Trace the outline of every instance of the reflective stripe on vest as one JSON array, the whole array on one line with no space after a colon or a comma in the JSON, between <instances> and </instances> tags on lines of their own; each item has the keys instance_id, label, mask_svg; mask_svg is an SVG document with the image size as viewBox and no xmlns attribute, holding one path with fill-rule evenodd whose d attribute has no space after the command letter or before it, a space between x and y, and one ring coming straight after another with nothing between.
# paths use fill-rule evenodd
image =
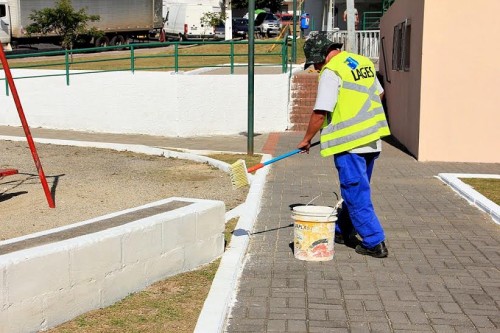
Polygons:
<instances>
[{"instance_id":1,"label":"reflective stripe on vest","mask_svg":"<svg viewBox=\"0 0 500 333\"><path fill-rule=\"evenodd\" d=\"M344 97L341 103L348 103L352 100L353 105L360 105L358 110L348 110L343 107L344 116L353 116L343 121L336 121L334 116L328 118L328 125L321 130L321 152L322 156L328 156L353 149L377 140L384 136L390 135L390 133L384 111L378 93L375 78L370 87L360 84L354 82L350 77L344 78L341 73L343 69L336 70L338 66L346 66L343 62L339 62L337 58L337 62L327 64L327 68L334 70L336 74L340 76L342 80L342 85L341 90L355 92L357 95L352 95L348 98ZM347 56L351 57L366 65L366 58L353 54L342 52L344 58ZM332 112L341 112L337 104ZM373 63L369 62L370 65L374 73Z\"/></svg>"}]
</instances>

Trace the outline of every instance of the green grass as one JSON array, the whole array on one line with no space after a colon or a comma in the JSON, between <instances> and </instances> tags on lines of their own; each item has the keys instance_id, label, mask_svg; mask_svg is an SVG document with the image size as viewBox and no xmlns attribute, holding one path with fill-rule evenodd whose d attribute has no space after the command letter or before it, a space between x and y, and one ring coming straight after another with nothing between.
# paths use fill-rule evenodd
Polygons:
<instances>
[{"instance_id":1,"label":"green grass","mask_svg":"<svg viewBox=\"0 0 500 333\"><path fill-rule=\"evenodd\" d=\"M498 205L500 205L500 179L482 178L460 178L460 180L467 184L471 186L478 192L484 196Z\"/></svg>"}]
</instances>

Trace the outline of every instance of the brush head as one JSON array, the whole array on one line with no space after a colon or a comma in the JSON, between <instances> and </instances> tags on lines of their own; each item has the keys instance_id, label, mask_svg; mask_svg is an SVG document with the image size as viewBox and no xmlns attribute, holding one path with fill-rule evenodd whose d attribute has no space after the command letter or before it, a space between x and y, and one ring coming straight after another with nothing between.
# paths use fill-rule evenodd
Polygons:
<instances>
[{"instance_id":1,"label":"brush head","mask_svg":"<svg viewBox=\"0 0 500 333\"><path fill-rule=\"evenodd\" d=\"M234 163L230 165L230 169L229 172L232 184L234 189L237 189L249 185L249 181L247 171L246 164L244 160L240 159Z\"/></svg>"}]
</instances>

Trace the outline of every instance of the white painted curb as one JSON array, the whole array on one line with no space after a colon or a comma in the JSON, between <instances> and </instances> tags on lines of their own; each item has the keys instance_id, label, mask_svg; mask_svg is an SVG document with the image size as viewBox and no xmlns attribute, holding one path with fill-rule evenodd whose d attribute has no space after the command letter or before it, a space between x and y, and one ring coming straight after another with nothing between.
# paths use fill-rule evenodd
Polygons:
<instances>
[{"instance_id":1,"label":"white painted curb","mask_svg":"<svg viewBox=\"0 0 500 333\"><path fill-rule=\"evenodd\" d=\"M232 236L230 245L223 254L221 262L214 279L210 290L198 319L194 332L196 333L219 332L223 331L228 315L233 305L237 291L239 279L241 275L250 236L255 222L261 207L261 199L269 167L265 167L257 171L251 183L249 193L244 204L245 206L239 219ZM262 162L269 160L271 156L267 154L263 156Z\"/></svg>"}]
</instances>

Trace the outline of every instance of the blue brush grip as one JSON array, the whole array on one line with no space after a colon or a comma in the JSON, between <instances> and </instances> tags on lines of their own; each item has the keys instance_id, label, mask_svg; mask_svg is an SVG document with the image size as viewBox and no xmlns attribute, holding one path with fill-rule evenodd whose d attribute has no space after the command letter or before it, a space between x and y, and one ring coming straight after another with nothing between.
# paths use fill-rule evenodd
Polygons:
<instances>
[{"instance_id":1,"label":"blue brush grip","mask_svg":"<svg viewBox=\"0 0 500 333\"><path fill-rule=\"evenodd\" d=\"M263 162L263 166L265 166L273 163L278 161L296 154L302 152L300 151L304 151L301 149L296 149L294 150L289 152L278 156L267 161ZM319 144L321 142L318 142L320 141L314 143L309 147L313 147Z\"/></svg>"}]
</instances>

